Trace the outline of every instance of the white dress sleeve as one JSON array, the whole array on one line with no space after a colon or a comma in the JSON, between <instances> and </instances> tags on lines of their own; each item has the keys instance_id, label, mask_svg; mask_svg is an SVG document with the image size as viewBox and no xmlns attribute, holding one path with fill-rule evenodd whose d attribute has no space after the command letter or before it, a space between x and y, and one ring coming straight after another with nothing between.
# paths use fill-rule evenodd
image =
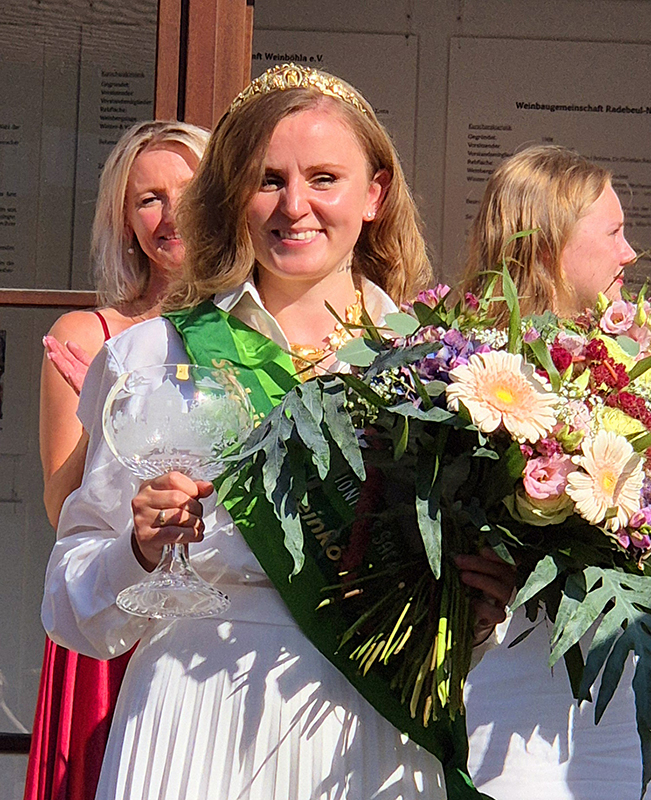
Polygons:
<instances>
[{"instance_id":1,"label":"white dress sleeve","mask_svg":"<svg viewBox=\"0 0 651 800\"><path fill-rule=\"evenodd\" d=\"M138 482L113 456L103 439L101 427L101 411L106 394L123 369L106 345L91 365L84 384L81 412L84 425L89 430L90 438L82 485L66 499L61 513L56 543L48 564L42 610L42 621L49 636L57 643L90 656L104 659L119 655L131 648L141 635L148 621L118 610L114 599L122 589L137 582L147 574L135 558L131 546L131 501L137 490Z\"/></svg>"}]
</instances>

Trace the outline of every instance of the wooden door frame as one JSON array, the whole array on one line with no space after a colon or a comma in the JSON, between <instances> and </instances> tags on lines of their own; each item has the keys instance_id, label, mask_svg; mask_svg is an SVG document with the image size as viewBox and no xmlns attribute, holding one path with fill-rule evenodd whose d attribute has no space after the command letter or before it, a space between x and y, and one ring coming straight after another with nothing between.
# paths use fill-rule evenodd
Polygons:
<instances>
[{"instance_id":1,"label":"wooden door frame","mask_svg":"<svg viewBox=\"0 0 651 800\"><path fill-rule=\"evenodd\" d=\"M250 82L253 24L253 0L159 0L155 108L155 118L160 119L178 119L212 129L237 94Z\"/></svg>"}]
</instances>

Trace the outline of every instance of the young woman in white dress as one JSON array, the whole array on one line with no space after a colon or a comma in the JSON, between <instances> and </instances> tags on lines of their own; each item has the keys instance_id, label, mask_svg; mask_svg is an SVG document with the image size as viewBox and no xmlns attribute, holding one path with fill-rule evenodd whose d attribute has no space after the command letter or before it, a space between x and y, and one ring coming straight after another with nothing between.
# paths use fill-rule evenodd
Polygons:
<instances>
[{"instance_id":1,"label":"young woman in white dress","mask_svg":"<svg viewBox=\"0 0 651 800\"><path fill-rule=\"evenodd\" d=\"M597 727L594 723L594 704L584 703L577 709L563 661L548 669L550 626L541 623L524 641L509 649L508 644L532 625L520 609L509 622L502 645L488 653L470 676L467 688L467 715L470 740L470 767L477 787L499 800L638 800L641 783L641 761L632 688L632 657L610 704ZM610 173L574 152L555 146L536 146L524 150L503 162L489 180L470 238L464 290L480 294L490 277L484 273L499 264L504 254L513 261L511 273L520 293L523 314L540 314L550 310L570 317L594 305L600 290L611 299L619 299L624 269L636 256L625 237L623 210L612 186ZM535 229L532 235L507 242L515 232ZM496 310L502 323L506 324L508 311L502 303Z\"/></svg>"},{"instance_id":2,"label":"young woman in white dress","mask_svg":"<svg viewBox=\"0 0 651 800\"><path fill-rule=\"evenodd\" d=\"M440 799L446 796L442 766L430 753L408 740L368 703L302 633L224 508L215 506L212 486L174 472L141 485L115 460L102 440L99 419L104 398L117 375L140 366L189 360L180 338L167 318L140 324L108 342L89 370L80 402L80 416L91 434L83 485L64 505L57 542L48 569L42 619L49 634L66 645L103 658L118 654L140 641L124 678L100 780L97 800L301 800ZM175 308L207 304L298 356L319 351L324 366L336 366L332 349L334 320L325 306L326 299L342 317L356 311L360 297L375 322L432 279L417 215L391 142L366 101L346 83L317 71L285 66L264 76L237 98L216 129L181 209L180 221L187 252L184 282L167 303ZM160 622L129 616L115 606L117 592L143 578L156 565L165 542L191 542L193 564L207 580L217 580L233 602L226 621L213 619ZM512 581L508 567L491 559L470 558L462 564L467 582L486 591L476 606L480 628L502 620Z\"/></svg>"}]
</instances>

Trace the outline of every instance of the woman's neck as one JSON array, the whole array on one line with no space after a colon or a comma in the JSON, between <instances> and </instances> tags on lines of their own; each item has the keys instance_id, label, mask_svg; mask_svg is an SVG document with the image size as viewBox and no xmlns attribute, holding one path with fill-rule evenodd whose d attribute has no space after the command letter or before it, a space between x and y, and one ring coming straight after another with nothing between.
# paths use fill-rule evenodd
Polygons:
<instances>
[{"instance_id":1,"label":"woman's neck","mask_svg":"<svg viewBox=\"0 0 651 800\"><path fill-rule=\"evenodd\" d=\"M356 291L351 271L334 274L315 282L295 280L290 281L281 279L260 269L257 284L262 301L266 308L279 324L290 342L297 344L321 347L333 331L336 320L326 306L326 301L343 319L348 307L356 302Z\"/></svg>"},{"instance_id":2,"label":"woman's neck","mask_svg":"<svg viewBox=\"0 0 651 800\"><path fill-rule=\"evenodd\" d=\"M168 275L155 269L150 269L150 276L146 290L139 298L117 309L119 313L135 322L139 322L159 316L161 312L161 306L162 300L168 289L170 281Z\"/></svg>"}]
</instances>

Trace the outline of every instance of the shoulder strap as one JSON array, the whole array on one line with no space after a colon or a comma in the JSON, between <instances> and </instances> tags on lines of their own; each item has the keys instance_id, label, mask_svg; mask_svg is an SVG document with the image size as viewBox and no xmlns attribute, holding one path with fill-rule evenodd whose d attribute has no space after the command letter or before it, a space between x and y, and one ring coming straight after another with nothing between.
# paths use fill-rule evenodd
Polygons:
<instances>
[{"instance_id":1,"label":"shoulder strap","mask_svg":"<svg viewBox=\"0 0 651 800\"><path fill-rule=\"evenodd\" d=\"M94 310L93 312L98 318L102 327L103 332L105 341L111 338L110 331L107 322L105 318L100 311Z\"/></svg>"}]
</instances>

